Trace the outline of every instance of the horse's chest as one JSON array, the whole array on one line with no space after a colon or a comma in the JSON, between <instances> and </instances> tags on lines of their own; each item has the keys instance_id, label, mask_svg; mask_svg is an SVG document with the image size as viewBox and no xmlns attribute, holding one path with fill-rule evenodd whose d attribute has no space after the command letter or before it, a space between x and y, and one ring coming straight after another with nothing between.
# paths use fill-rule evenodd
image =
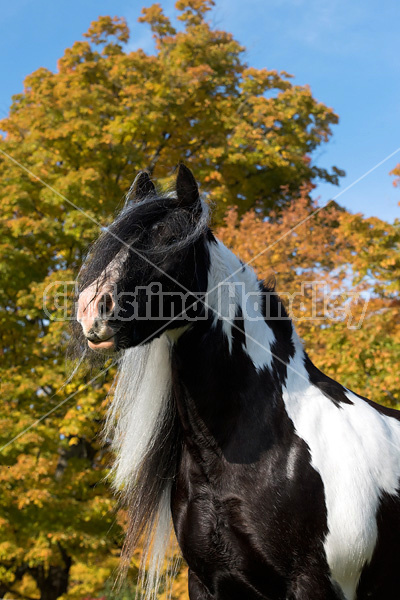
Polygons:
<instances>
[{"instance_id":1,"label":"horse's chest","mask_svg":"<svg viewBox=\"0 0 400 600\"><path fill-rule=\"evenodd\" d=\"M257 530L258 517L251 522L249 518L250 508L243 499L229 494L222 495L220 491L208 485L202 485L188 494L178 484L173 503L173 517L179 545L190 568L197 574L208 589L213 591L213 597L235 599L244 597L249 600L259 600L261 591L257 582L260 578L260 574L270 569L269 586L276 587L279 593L267 597L275 600L282 598L285 587L282 578L264 562L261 535Z\"/></svg>"},{"instance_id":2,"label":"horse's chest","mask_svg":"<svg viewBox=\"0 0 400 600\"><path fill-rule=\"evenodd\" d=\"M301 493L293 491L299 486L290 482L283 467L284 460L278 454L257 465L238 465L214 464L212 479L187 454L183 459L173 494L172 509L176 535L183 554L190 567L211 590L231 584L235 590L242 589L242 596L250 599L264 597L278 599L286 597L286 589L292 573L296 570L296 556L301 556L310 541L315 548L322 543L325 527L324 503L318 481L308 488L300 486ZM318 502L323 513L319 515Z\"/></svg>"},{"instance_id":3,"label":"horse's chest","mask_svg":"<svg viewBox=\"0 0 400 600\"><path fill-rule=\"evenodd\" d=\"M185 556L189 562L202 569L208 564L214 568L229 568L236 567L241 568L243 561L239 548L245 530L245 520L242 500L228 496L223 497L220 491L208 485L197 485L189 491L178 484L173 509L174 517L178 540Z\"/></svg>"}]
</instances>

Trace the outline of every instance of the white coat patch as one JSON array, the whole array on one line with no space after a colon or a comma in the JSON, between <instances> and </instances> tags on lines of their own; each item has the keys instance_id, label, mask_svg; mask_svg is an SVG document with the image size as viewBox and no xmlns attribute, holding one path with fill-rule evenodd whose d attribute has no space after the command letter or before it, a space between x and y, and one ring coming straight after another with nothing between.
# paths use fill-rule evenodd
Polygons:
<instances>
[{"instance_id":1,"label":"white coat patch","mask_svg":"<svg viewBox=\"0 0 400 600\"><path fill-rule=\"evenodd\" d=\"M340 409L316 387L308 381L308 374L304 365L304 351L295 333L296 354L289 364L286 384L283 390L283 398L287 412L294 425L296 432L309 446L312 465L320 475L324 486L329 531L324 543L326 554L332 577L341 587L347 600L354 600L358 582L363 566L371 559L377 540L377 528L376 517L381 493L396 494L400 480L400 422L380 413L350 391L346 394L353 404L342 404Z\"/></svg>"},{"instance_id":2,"label":"white coat patch","mask_svg":"<svg viewBox=\"0 0 400 600\"><path fill-rule=\"evenodd\" d=\"M243 266L239 259L221 242L217 239L217 243L209 244L210 260L210 267L208 279L208 289L205 299L206 304L214 311L214 323L220 320L229 345L229 351L232 351L233 323L239 306L242 310L242 313L245 317L244 325L246 338L246 344L243 348L250 358L258 371L266 367L271 367L273 357L271 350L275 337L272 330L266 323L260 311L262 305L259 284L255 272L247 266ZM252 301L246 303L246 297L252 296ZM258 295L260 299L259 302L255 301Z\"/></svg>"}]
</instances>

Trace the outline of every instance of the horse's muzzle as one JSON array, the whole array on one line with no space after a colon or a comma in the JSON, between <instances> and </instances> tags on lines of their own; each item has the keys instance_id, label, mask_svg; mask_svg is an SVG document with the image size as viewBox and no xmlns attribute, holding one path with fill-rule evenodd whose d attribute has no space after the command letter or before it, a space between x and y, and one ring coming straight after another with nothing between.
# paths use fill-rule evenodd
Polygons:
<instances>
[{"instance_id":1,"label":"horse's muzzle","mask_svg":"<svg viewBox=\"0 0 400 600\"><path fill-rule=\"evenodd\" d=\"M95 332L90 332L86 337L89 347L94 350L110 350L114 348L115 343L114 336L114 332L108 337L99 337Z\"/></svg>"}]
</instances>

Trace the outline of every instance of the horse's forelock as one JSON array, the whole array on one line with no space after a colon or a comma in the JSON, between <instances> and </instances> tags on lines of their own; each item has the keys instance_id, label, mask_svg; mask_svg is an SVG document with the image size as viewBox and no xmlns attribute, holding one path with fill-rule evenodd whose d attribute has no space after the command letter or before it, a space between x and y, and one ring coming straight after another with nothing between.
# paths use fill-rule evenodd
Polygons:
<instances>
[{"instance_id":1,"label":"horse's forelock","mask_svg":"<svg viewBox=\"0 0 400 600\"><path fill-rule=\"evenodd\" d=\"M134 260L140 258L151 263L158 262L160 256L183 249L193 243L206 231L208 224L208 206L203 202L200 214L193 215L187 209L177 206L177 198L172 194L164 196L156 196L152 195L138 202L126 205L111 225L105 228L97 240L90 249L80 273L79 280L81 290L101 278L103 284L112 272L109 265L119 257L120 267L128 255ZM163 224L165 229L164 236L158 232L151 229L155 224ZM130 253L123 254L123 248L131 249Z\"/></svg>"}]
</instances>

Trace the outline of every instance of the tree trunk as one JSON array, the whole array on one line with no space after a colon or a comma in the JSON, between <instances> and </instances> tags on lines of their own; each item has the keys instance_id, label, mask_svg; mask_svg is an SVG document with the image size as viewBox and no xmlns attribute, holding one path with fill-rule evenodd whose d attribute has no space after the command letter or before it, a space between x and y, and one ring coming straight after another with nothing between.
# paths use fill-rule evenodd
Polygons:
<instances>
[{"instance_id":1,"label":"tree trunk","mask_svg":"<svg viewBox=\"0 0 400 600\"><path fill-rule=\"evenodd\" d=\"M70 564L68 567L54 566L50 567L45 577L41 578L40 584L37 579L37 584L40 590L40 600L55 600L68 591L69 578Z\"/></svg>"},{"instance_id":2,"label":"tree trunk","mask_svg":"<svg viewBox=\"0 0 400 600\"><path fill-rule=\"evenodd\" d=\"M42 566L35 568L29 570L35 580L40 592L40 600L55 600L67 592L68 588L70 570L72 562L71 558L60 545L59 547L63 560L65 566L51 566L47 571Z\"/></svg>"}]
</instances>

